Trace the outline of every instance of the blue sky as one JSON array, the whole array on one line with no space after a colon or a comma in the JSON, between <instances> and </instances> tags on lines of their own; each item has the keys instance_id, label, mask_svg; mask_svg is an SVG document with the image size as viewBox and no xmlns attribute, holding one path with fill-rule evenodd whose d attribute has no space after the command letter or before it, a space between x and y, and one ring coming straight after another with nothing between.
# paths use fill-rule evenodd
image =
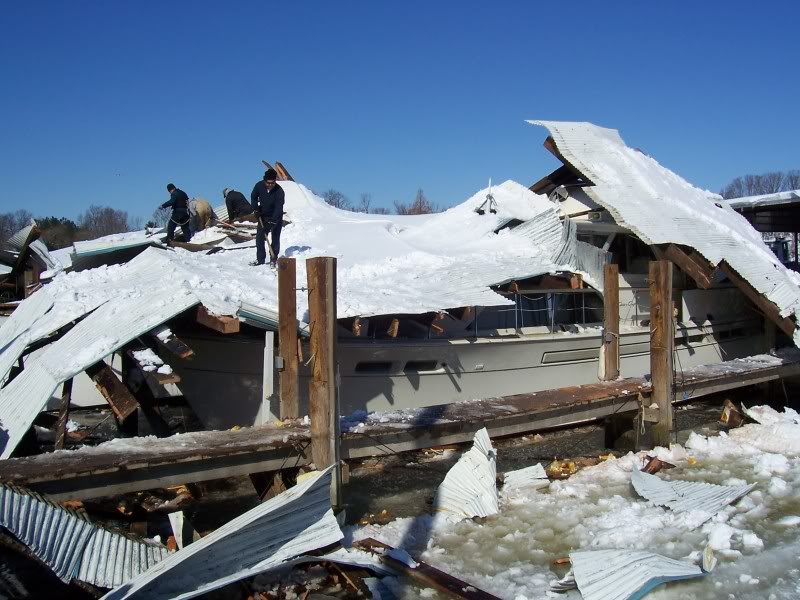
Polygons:
<instances>
[{"instance_id":1,"label":"blue sky","mask_svg":"<svg viewBox=\"0 0 800 600\"><path fill-rule=\"evenodd\" d=\"M679 2L498 2L104 2L5 2L0 27L0 213L26 207L35 214L75 217L91 203L112 206L146 218L167 196L165 186L170 180L190 194L219 203L224 186L248 192L263 173L261 159L282 161L296 178L317 192L334 187L356 201L361 192L371 192L375 206L412 198L419 187L438 204L451 205L466 199L491 179L531 183L558 165L541 146L545 130L524 123L525 119L584 120L619 129L623 138L696 184L717 191L734 176L800 167L800 80L797 76L799 3Z\"/></svg>"}]
</instances>

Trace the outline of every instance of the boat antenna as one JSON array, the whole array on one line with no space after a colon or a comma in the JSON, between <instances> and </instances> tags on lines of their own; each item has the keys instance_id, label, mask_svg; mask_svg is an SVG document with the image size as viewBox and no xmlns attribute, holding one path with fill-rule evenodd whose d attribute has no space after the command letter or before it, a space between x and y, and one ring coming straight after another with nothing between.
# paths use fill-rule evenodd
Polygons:
<instances>
[{"instance_id":1,"label":"boat antenna","mask_svg":"<svg viewBox=\"0 0 800 600\"><path fill-rule=\"evenodd\" d=\"M476 213L480 215L485 215L487 208L490 213L495 214L497 213L497 204L492 193L492 188L491 177L489 180L488 192L484 201L475 210Z\"/></svg>"}]
</instances>

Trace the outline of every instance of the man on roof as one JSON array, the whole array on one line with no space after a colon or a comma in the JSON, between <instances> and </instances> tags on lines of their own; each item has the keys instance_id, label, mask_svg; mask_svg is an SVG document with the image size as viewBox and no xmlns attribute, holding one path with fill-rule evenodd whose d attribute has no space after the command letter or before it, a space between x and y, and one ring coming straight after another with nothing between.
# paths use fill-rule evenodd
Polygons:
<instances>
[{"instance_id":1,"label":"man on roof","mask_svg":"<svg viewBox=\"0 0 800 600\"><path fill-rule=\"evenodd\" d=\"M232 224L234 220L241 219L253 214L253 208L242 193L230 188L224 188L223 194L228 214L228 223Z\"/></svg>"},{"instance_id":2,"label":"man on roof","mask_svg":"<svg viewBox=\"0 0 800 600\"><path fill-rule=\"evenodd\" d=\"M170 182L167 186L167 190L170 194L170 199L160 206L163 208L172 208L172 212L167 227L167 242L171 241L174 237L176 227L180 225L184 238L185 243L191 240L191 235L189 226L190 220L189 209L188 205L189 199L186 193L178 188Z\"/></svg>"},{"instance_id":3,"label":"man on roof","mask_svg":"<svg viewBox=\"0 0 800 600\"><path fill-rule=\"evenodd\" d=\"M256 183L251 194L251 202L258 221L256 236L257 260L250 265L263 265L266 259L266 253L265 244L267 235L271 233L270 254L270 266L275 267L280 248L280 236L282 225L284 202L284 190L276 183L277 175L276 171L271 168L266 171L262 180Z\"/></svg>"}]
</instances>

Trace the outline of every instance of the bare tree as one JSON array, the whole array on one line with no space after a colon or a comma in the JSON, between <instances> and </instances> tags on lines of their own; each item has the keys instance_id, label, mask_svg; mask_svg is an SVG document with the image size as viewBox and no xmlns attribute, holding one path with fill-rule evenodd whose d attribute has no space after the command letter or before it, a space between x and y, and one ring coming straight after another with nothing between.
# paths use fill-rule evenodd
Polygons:
<instances>
[{"instance_id":1,"label":"bare tree","mask_svg":"<svg viewBox=\"0 0 800 600\"><path fill-rule=\"evenodd\" d=\"M386 215L390 214L390 210L384 207L376 207L371 211L373 215L374 214Z\"/></svg>"},{"instance_id":2,"label":"bare tree","mask_svg":"<svg viewBox=\"0 0 800 600\"><path fill-rule=\"evenodd\" d=\"M322 193L322 196L326 203L336 208L344 210L350 210L350 203L346 196L337 190L330 189Z\"/></svg>"},{"instance_id":3,"label":"bare tree","mask_svg":"<svg viewBox=\"0 0 800 600\"><path fill-rule=\"evenodd\" d=\"M429 201L420 187L417 192L415 199L411 204L395 201L394 203L397 214L402 215L412 215L429 214L441 211L436 204Z\"/></svg>"},{"instance_id":4,"label":"bare tree","mask_svg":"<svg viewBox=\"0 0 800 600\"><path fill-rule=\"evenodd\" d=\"M129 231L128 215L126 211L119 210L108 207L104 207L91 205L86 211L79 216L78 223L81 230L81 237L85 239L90 239L103 236Z\"/></svg>"},{"instance_id":5,"label":"bare tree","mask_svg":"<svg viewBox=\"0 0 800 600\"><path fill-rule=\"evenodd\" d=\"M796 190L800 189L800 170L795 169L790 171L786 172L784 180L784 187L786 191Z\"/></svg>"},{"instance_id":6,"label":"bare tree","mask_svg":"<svg viewBox=\"0 0 800 600\"><path fill-rule=\"evenodd\" d=\"M775 171L763 174L759 178L759 187L760 189L759 194L770 194L779 192L783 190L784 173Z\"/></svg>"},{"instance_id":7,"label":"bare tree","mask_svg":"<svg viewBox=\"0 0 800 600\"><path fill-rule=\"evenodd\" d=\"M372 199L372 195L370 193L364 192L360 194L360 204L358 205L357 212L370 213L370 207Z\"/></svg>"},{"instance_id":8,"label":"bare tree","mask_svg":"<svg viewBox=\"0 0 800 600\"><path fill-rule=\"evenodd\" d=\"M33 219L32 213L24 208L11 213L7 213L0 215L0 242L4 243L17 232L30 224Z\"/></svg>"},{"instance_id":9,"label":"bare tree","mask_svg":"<svg viewBox=\"0 0 800 600\"><path fill-rule=\"evenodd\" d=\"M153 224L152 227L162 227L166 226L169 220L171 213L171 208L162 208L160 207L154 211L150 219Z\"/></svg>"}]
</instances>

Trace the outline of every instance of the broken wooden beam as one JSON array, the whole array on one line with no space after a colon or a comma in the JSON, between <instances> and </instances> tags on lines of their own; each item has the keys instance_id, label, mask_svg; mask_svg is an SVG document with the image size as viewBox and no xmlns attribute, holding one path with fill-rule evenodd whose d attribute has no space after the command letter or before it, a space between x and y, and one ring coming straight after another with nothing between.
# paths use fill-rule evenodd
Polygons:
<instances>
[{"instance_id":1,"label":"broken wooden beam","mask_svg":"<svg viewBox=\"0 0 800 600\"><path fill-rule=\"evenodd\" d=\"M65 445L66 429L68 418L73 383L73 379L71 378L64 382L62 390L62 396L59 410L59 414L55 429L56 435L54 445L54 449L58 450L63 449Z\"/></svg>"},{"instance_id":2,"label":"broken wooden beam","mask_svg":"<svg viewBox=\"0 0 800 600\"><path fill-rule=\"evenodd\" d=\"M168 327L163 325L150 331L150 335L154 337L157 343L173 354L183 359L190 359L194 357L194 353L192 349L180 339L172 333Z\"/></svg>"},{"instance_id":3,"label":"broken wooden beam","mask_svg":"<svg viewBox=\"0 0 800 600\"><path fill-rule=\"evenodd\" d=\"M114 373L110 366L104 362L100 361L86 369L86 373L93 381L112 409L119 421L122 422L135 413L139 407L139 403L124 384Z\"/></svg>"},{"instance_id":4,"label":"broken wooden beam","mask_svg":"<svg viewBox=\"0 0 800 600\"><path fill-rule=\"evenodd\" d=\"M396 338L398 334L399 330L399 319L393 318L387 330L387 334L392 338Z\"/></svg>"},{"instance_id":5,"label":"broken wooden beam","mask_svg":"<svg viewBox=\"0 0 800 600\"><path fill-rule=\"evenodd\" d=\"M714 282L713 273L710 263L696 256L694 250L688 253L675 244L665 244L656 247L661 255L659 257L670 261L677 265L679 269L688 275L697 285L700 289L709 289Z\"/></svg>"},{"instance_id":6,"label":"broken wooden beam","mask_svg":"<svg viewBox=\"0 0 800 600\"><path fill-rule=\"evenodd\" d=\"M136 356L135 353L146 349L141 347L139 350L131 349L126 352L130 358L139 368L150 385L156 388L169 384L175 384L180 383L181 379L179 375L170 369L170 373L162 373L158 372L159 365L150 365L142 363ZM148 370L148 366L157 367ZM162 366L167 364L162 362Z\"/></svg>"},{"instance_id":7,"label":"broken wooden beam","mask_svg":"<svg viewBox=\"0 0 800 600\"><path fill-rule=\"evenodd\" d=\"M779 307L759 292L746 280L739 275L724 259L719 266L720 269L737 288L761 311L764 316L770 320L782 331L791 338L794 336L795 328L795 323L791 318L781 316Z\"/></svg>"},{"instance_id":8,"label":"broken wooden beam","mask_svg":"<svg viewBox=\"0 0 800 600\"><path fill-rule=\"evenodd\" d=\"M280 355L283 360L283 367L280 372L280 419L299 418L299 362L297 350L298 337L297 333L296 296L296 266L295 259L283 257L278 259L277 272L278 276L279 348Z\"/></svg>"},{"instance_id":9,"label":"broken wooden beam","mask_svg":"<svg viewBox=\"0 0 800 600\"><path fill-rule=\"evenodd\" d=\"M277 173L280 180L287 181L295 181L292 177L288 172L285 167L280 161L276 161L275 165L275 169Z\"/></svg>"},{"instance_id":10,"label":"broken wooden beam","mask_svg":"<svg viewBox=\"0 0 800 600\"><path fill-rule=\"evenodd\" d=\"M649 269L650 313L650 360L652 399L659 407L659 420L653 427L653 440L655 445L669 447L672 430L672 409L674 374L673 369L674 335L674 326L672 302L672 261L651 261Z\"/></svg>"},{"instance_id":11,"label":"broken wooden beam","mask_svg":"<svg viewBox=\"0 0 800 600\"><path fill-rule=\"evenodd\" d=\"M174 247L181 248L188 251L193 252L203 252L211 250L218 250L220 246L216 246L212 244L202 243L204 244L186 242L178 241L173 239L168 242L169 247Z\"/></svg>"},{"instance_id":12,"label":"broken wooden beam","mask_svg":"<svg viewBox=\"0 0 800 600\"><path fill-rule=\"evenodd\" d=\"M426 587L431 587L453 598L464 600L500 600L497 597L428 564L411 558L405 551L396 549L373 538L368 538L354 542L353 546L378 555L386 565Z\"/></svg>"},{"instance_id":13,"label":"broken wooden beam","mask_svg":"<svg viewBox=\"0 0 800 600\"><path fill-rule=\"evenodd\" d=\"M202 305L197 306L196 318L197 322L213 330L223 334L239 333L240 329L240 323L237 318L229 316L221 316L212 314Z\"/></svg>"}]
</instances>

